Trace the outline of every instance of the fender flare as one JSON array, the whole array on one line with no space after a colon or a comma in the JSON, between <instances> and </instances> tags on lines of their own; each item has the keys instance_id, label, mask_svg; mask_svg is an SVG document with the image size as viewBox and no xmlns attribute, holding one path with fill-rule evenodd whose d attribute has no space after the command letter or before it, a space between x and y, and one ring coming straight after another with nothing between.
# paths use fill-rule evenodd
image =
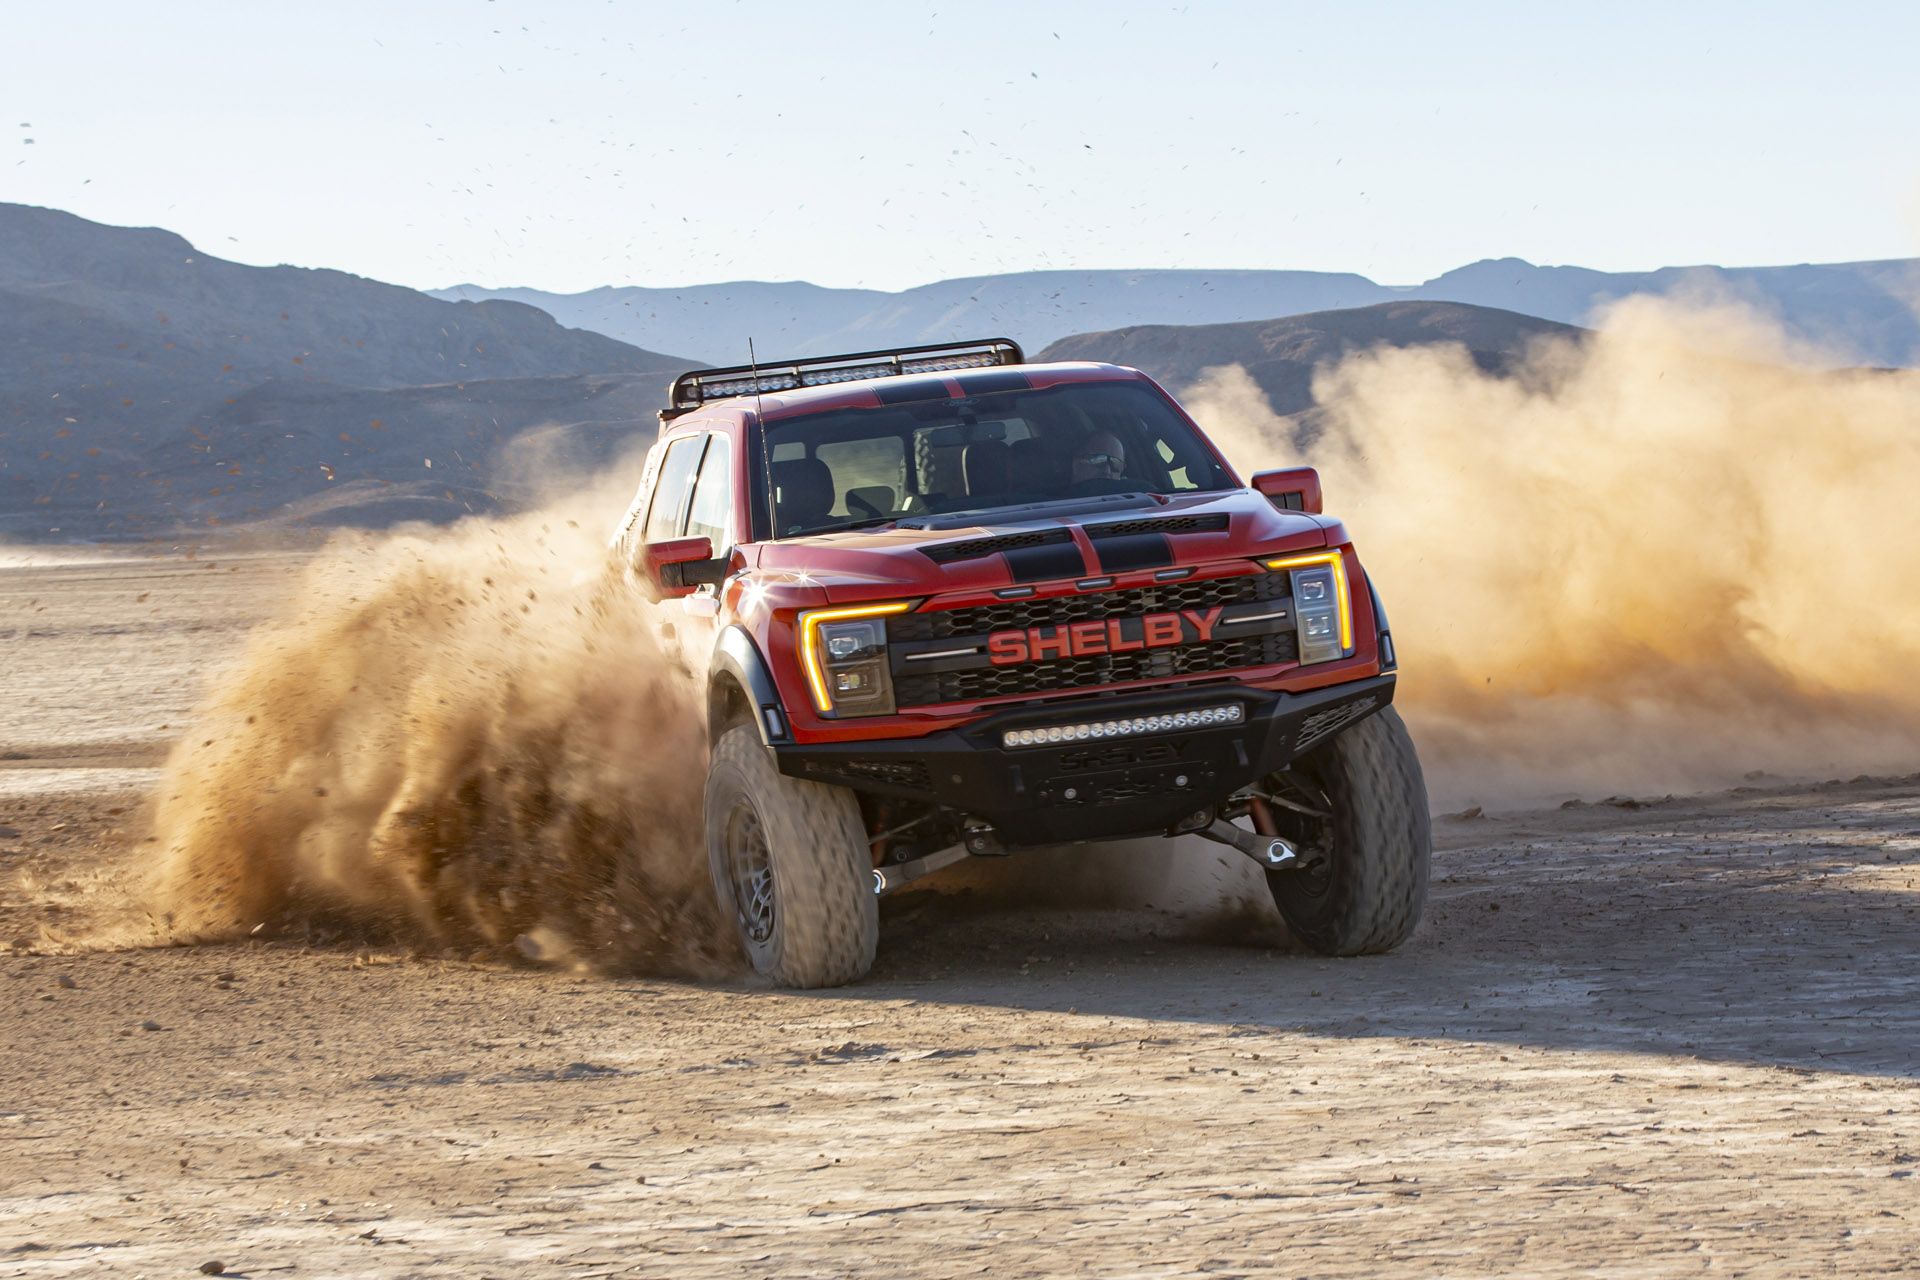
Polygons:
<instances>
[{"instance_id":1,"label":"fender flare","mask_svg":"<svg viewBox=\"0 0 1920 1280\"><path fill-rule=\"evenodd\" d=\"M771 747L793 743L790 723L765 661L751 635L740 625L730 625L719 632L709 664L708 685L708 716L710 737L718 731L731 684L756 712L754 719L764 746Z\"/></svg>"},{"instance_id":2,"label":"fender flare","mask_svg":"<svg viewBox=\"0 0 1920 1280\"><path fill-rule=\"evenodd\" d=\"M1367 582L1378 641L1378 658L1382 673L1397 670L1397 655L1392 641L1390 625L1378 590L1369 574Z\"/></svg>"}]
</instances>

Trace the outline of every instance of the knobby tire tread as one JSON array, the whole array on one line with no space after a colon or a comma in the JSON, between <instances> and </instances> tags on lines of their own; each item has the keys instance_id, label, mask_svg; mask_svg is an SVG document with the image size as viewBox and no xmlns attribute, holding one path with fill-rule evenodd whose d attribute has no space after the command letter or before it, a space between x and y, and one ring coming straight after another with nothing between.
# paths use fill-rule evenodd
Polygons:
<instances>
[{"instance_id":1,"label":"knobby tire tread","mask_svg":"<svg viewBox=\"0 0 1920 1280\"><path fill-rule=\"evenodd\" d=\"M1300 763L1320 783L1332 804L1333 867L1327 893L1316 899L1302 893L1296 872L1269 872L1269 887L1292 932L1312 949L1327 955L1352 956L1389 952L1410 937L1422 916L1427 891L1431 853L1431 823L1424 780L1410 736L1396 711L1391 706L1345 730Z\"/></svg>"},{"instance_id":2,"label":"knobby tire tread","mask_svg":"<svg viewBox=\"0 0 1920 1280\"><path fill-rule=\"evenodd\" d=\"M843 985L864 976L873 963L878 937L877 901L873 892L865 827L854 794L846 789L781 775L752 725L741 724L726 730L715 745L710 767L707 815L710 860L723 833L715 830L716 799L723 815L728 807L714 789L739 783L753 799L766 831L774 877L776 922L770 955L754 957L757 969L782 988L813 988ZM734 919L730 882L721 882L721 860L714 860L716 885L727 920Z\"/></svg>"}]
</instances>

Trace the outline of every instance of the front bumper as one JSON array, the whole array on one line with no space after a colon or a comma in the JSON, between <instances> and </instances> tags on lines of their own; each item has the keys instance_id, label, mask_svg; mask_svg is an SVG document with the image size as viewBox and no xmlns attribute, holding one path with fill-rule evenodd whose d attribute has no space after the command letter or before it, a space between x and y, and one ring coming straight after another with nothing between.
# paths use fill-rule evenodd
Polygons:
<instances>
[{"instance_id":1,"label":"front bumper","mask_svg":"<svg viewBox=\"0 0 1920 1280\"><path fill-rule=\"evenodd\" d=\"M1396 675L1389 673L1316 690L1289 694L1224 683L1125 697L1075 699L1007 710L964 728L911 739L773 747L782 772L795 777L952 807L994 825L1010 847L1158 834L1273 771L1392 701ZM1169 713L1238 702L1245 713L1240 723L1174 730L1107 740L1005 748L1001 736L1009 730Z\"/></svg>"}]
</instances>

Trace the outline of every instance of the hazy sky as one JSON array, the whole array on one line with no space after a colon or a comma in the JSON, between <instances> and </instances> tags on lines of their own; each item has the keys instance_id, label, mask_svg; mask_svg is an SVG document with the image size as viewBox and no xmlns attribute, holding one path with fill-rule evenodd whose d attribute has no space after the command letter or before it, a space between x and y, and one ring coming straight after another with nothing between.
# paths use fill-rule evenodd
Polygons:
<instances>
[{"instance_id":1,"label":"hazy sky","mask_svg":"<svg viewBox=\"0 0 1920 1280\"><path fill-rule=\"evenodd\" d=\"M813 3L478 0L215 4L0 2L0 200L50 205L108 223L167 226L213 253L247 262L331 266L408 285L525 285L557 290L766 279L894 289L948 277L1042 268L1229 267L1356 271L1387 283L1412 283L1483 256L1627 269L1700 262L1745 265L1920 255L1920 5L1905 3L1325 3Z\"/></svg>"}]
</instances>

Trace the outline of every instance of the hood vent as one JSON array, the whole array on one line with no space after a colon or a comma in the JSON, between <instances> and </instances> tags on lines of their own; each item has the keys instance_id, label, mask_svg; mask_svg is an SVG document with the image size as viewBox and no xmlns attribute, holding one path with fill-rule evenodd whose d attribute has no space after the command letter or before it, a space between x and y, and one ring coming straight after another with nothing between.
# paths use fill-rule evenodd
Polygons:
<instances>
[{"instance_id":1,"label":"hood vent","mask_svg":"<svg viewBox=\"0 0 1920 1280\"><path fill-rule=\"evenodd\" d=\"M1072 542L1072 536L1064 526L1051 529L1040 530L940 544L920 548L923 554L939 565L1008 551Z\"/></svg>"},{"instance_id":2,"label":"hood vent","mask_svg":"<svg viewBox=\"0 0 1920 1280\"><path fill-rule=\"evenodd\" d=\"M1067 543L1073 540L1067 527L1061 527L994 536L922 547L920 551L936 563L943 564L1014 550ZM1227 512L1215 512L1195 515L1156 517L1082 525L1084 532L1093 540L1151 535L1226 531L1231 521Z\"/></svg>"},{"instance_id":3,"label":"hood vent","mask_svg":"<svg viewBox=\"0 0 1920 1280\"><path fill-rule=\"evenodd\" d=\"M1205 532L1222 532L1228 530L1230 518L1226 512L1209 513L1181 516L1153 517L1131 520L1082 525L1090 540L1151 534L1167 534Z\"/></svg>"}]
</instances>

